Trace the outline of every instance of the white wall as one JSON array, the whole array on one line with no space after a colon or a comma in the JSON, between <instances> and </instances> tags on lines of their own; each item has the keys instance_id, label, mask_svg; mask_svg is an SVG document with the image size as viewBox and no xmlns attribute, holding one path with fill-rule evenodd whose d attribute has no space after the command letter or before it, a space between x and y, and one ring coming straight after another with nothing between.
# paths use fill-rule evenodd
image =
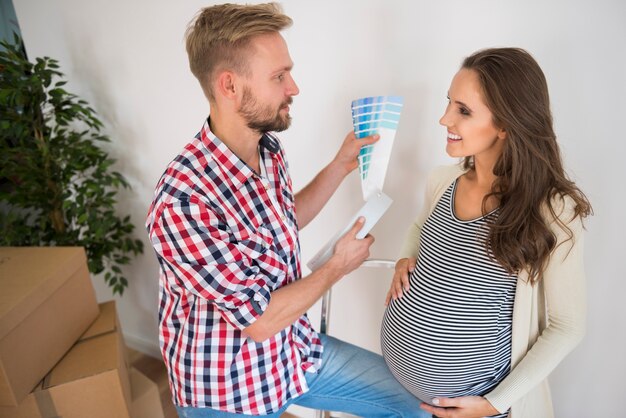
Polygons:
<instances>
[{"instance_id":1,"label":"white wall","mask_svg":"<svg viewBox=\"0 0 626 418\"><path fill-rule=\"evenodd\" d=\"M589 296L589 330L586 339L551 376L558 417L620 416L626 366L624 355L626 312L623 300L626 276L617 261L624 256L626 225L622 214L625 169L621 161L626 150L623 123L626 113L626 4L622 0L556 1L339 1L302 2L289 0L282 4L296 24L285 33L295 65L294 76L302 91L292 107L293 125L283 136L296 189L303 186L331 158L351 125L350 100L366 95L401 94L406 101L384 190L396 201L375 232L375 256L394 259L406 228L420 206L425 173L438 164L451 162L444 152L445 130L438 125L449 83L463 57L480 48L492 46L521 46L535 55L548 77L556 128L569 173L589 195L597 214L588 222L586 254ZM156 181L167 163L199 129L209 108L187 66L183 37L186 25L198 9L211 3L198 1L111 0L104 2L77 0L13 0L30 57L46 55L59 59L69 81L68 88L90 102L100 114L112 139L111 154L119 160L116 168L128 178L134 190L124 193L119 211L130 214L148 250L124 271L132 278L130 290L118 301L123 328L129 344L157 353L157 264L142 226ZM361 271L344 279L334 290L331 334L379 352L378 337L384 297L390 278L388 271ZM304 261L308 260L326 240L361 204L360 186L356 174L347 179L319 217L301 233ZM95 279L99 300L112 298L100 278ZM319 305L310 312L317 323Z\"/></svg>"}]
</instances>

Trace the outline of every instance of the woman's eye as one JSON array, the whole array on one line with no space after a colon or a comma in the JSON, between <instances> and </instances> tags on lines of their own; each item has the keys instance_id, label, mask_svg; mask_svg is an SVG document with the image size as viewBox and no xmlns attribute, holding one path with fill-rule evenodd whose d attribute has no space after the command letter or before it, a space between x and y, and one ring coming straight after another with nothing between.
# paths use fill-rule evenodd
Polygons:
<instances>
[{"instance_id":1,"label":"woman's eye","mask_svg":"<svg viewBox=\"0 0 626 418\"><path fill-rule=\"evenodd\" d=\"M459 111L462 115L469 116L470 114L469 110L465 109L467 108L461 107L459 110Z\"/></svg>"}]
</instances>

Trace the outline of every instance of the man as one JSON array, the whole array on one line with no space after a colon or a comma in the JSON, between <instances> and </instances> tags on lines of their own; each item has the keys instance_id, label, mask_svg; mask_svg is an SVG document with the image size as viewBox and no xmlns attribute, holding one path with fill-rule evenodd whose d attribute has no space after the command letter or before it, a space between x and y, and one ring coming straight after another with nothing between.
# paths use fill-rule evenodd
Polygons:
<instances>
[{"instance_id":1,"label":"man","mask_svg":"<svg viewBox=\"0 0 626 418\"><path fill-rule=\"evenodd\" d=\"M181 417L229 417L256 415L278 416L292 403L315 408L345 411L365 416L419 416L419 402L395 381L378 355L315 333L305 313L333 284L360 265L368 255L374 237L354 238L364 222L361 218L338 243L333 256L322 268L302 278L298 232L316 216L346 175L356 168L359 146L375 142L377 138L356 139L353 133L347 136L335 158L294 198L284 153L275 132L287 129L290 123L289 106L299 91L290 73L293 65L280 31L292 23L276 4L248 6L228 4L204 8L187 30L186 40L190 66L210 103L210 116L195 139L172 161L159 181L146 225L160 264L160 342L176 406Z\"/></svg>"}]
</instances>

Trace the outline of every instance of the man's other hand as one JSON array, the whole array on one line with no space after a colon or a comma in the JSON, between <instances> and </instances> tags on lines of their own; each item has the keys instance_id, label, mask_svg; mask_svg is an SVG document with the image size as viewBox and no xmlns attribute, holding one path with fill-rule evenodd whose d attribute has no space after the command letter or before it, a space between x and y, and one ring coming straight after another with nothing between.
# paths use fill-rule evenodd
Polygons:
<instances>
[{"instance_id":1,"label":"man's other hand","mask_svg":"<svg viewBox=\"0 0 626 418\"><path fill-rule=\"evenodd\" d=\"M358 167L358 157L361 147L372 144L378 141L380 137L378 134L373 135L361 138L356 138L354 131L350 131L346 136L337 154L331 163L331 165L335 165L340 168L344 175L346 175Z\"/></svg>"},{"instance_id":2,"label":"man's other hand","mask_svg":"<svg viewBox=\"0 0 626 418\"><path fill-rule=\"evenodd\" d=\"M362 239L357 239L356 236L365 223L365 218L360 217L346 234L339 240L335 246L334 254L328 262L334 266L339 271L341 276L348 274L360 266L370 255L369 249L374 241L374 237L369 234Z\"/></svg>"}]
</instances>

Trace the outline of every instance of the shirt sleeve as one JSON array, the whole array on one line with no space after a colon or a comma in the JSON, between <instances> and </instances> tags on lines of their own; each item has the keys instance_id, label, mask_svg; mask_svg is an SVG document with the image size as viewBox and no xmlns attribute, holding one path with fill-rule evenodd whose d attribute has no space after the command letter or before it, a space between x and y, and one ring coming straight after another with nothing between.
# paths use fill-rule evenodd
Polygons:
<instances>
[{"instance_id":1,"label":"shirt sleeve","mask_svg":"<svg viewBox=\"0 0 626 418\"><path fill-rule=\"evenodd\" d=\"M255 254L262 254L269 244L254 236L246 243L237 242L229 228L211 208L199 201L187 200L167 204L154 224L150 237L157 254L176 279L178 284L196 296L212 302L218 309L225 320L238 329L243 329L251 325L263 314L269 303L271 292L268 278L262 274L254 259Z\"/></svg>"},{"instance_id":2,"label":"shirt sleeve","mask_svg":"<svg viewBox=\"0 0 626 418\"><path fill-rule=\"evenodd\" d=\"M485 396L495 408L501 412L505 411L516 401L545 379L563 359L581 340L585 334L586 302L586 295L583 259L583 225L579 216L572 219L573 209L573 202L566 202L566 208L561 212L560 219L571 231L572 237L556 220L551 223L551 228L557 239L556 247L551 254L542 278L547 312L547 326L526 354L503 381L490 393Z\"/></svg>"}]
</instances>

